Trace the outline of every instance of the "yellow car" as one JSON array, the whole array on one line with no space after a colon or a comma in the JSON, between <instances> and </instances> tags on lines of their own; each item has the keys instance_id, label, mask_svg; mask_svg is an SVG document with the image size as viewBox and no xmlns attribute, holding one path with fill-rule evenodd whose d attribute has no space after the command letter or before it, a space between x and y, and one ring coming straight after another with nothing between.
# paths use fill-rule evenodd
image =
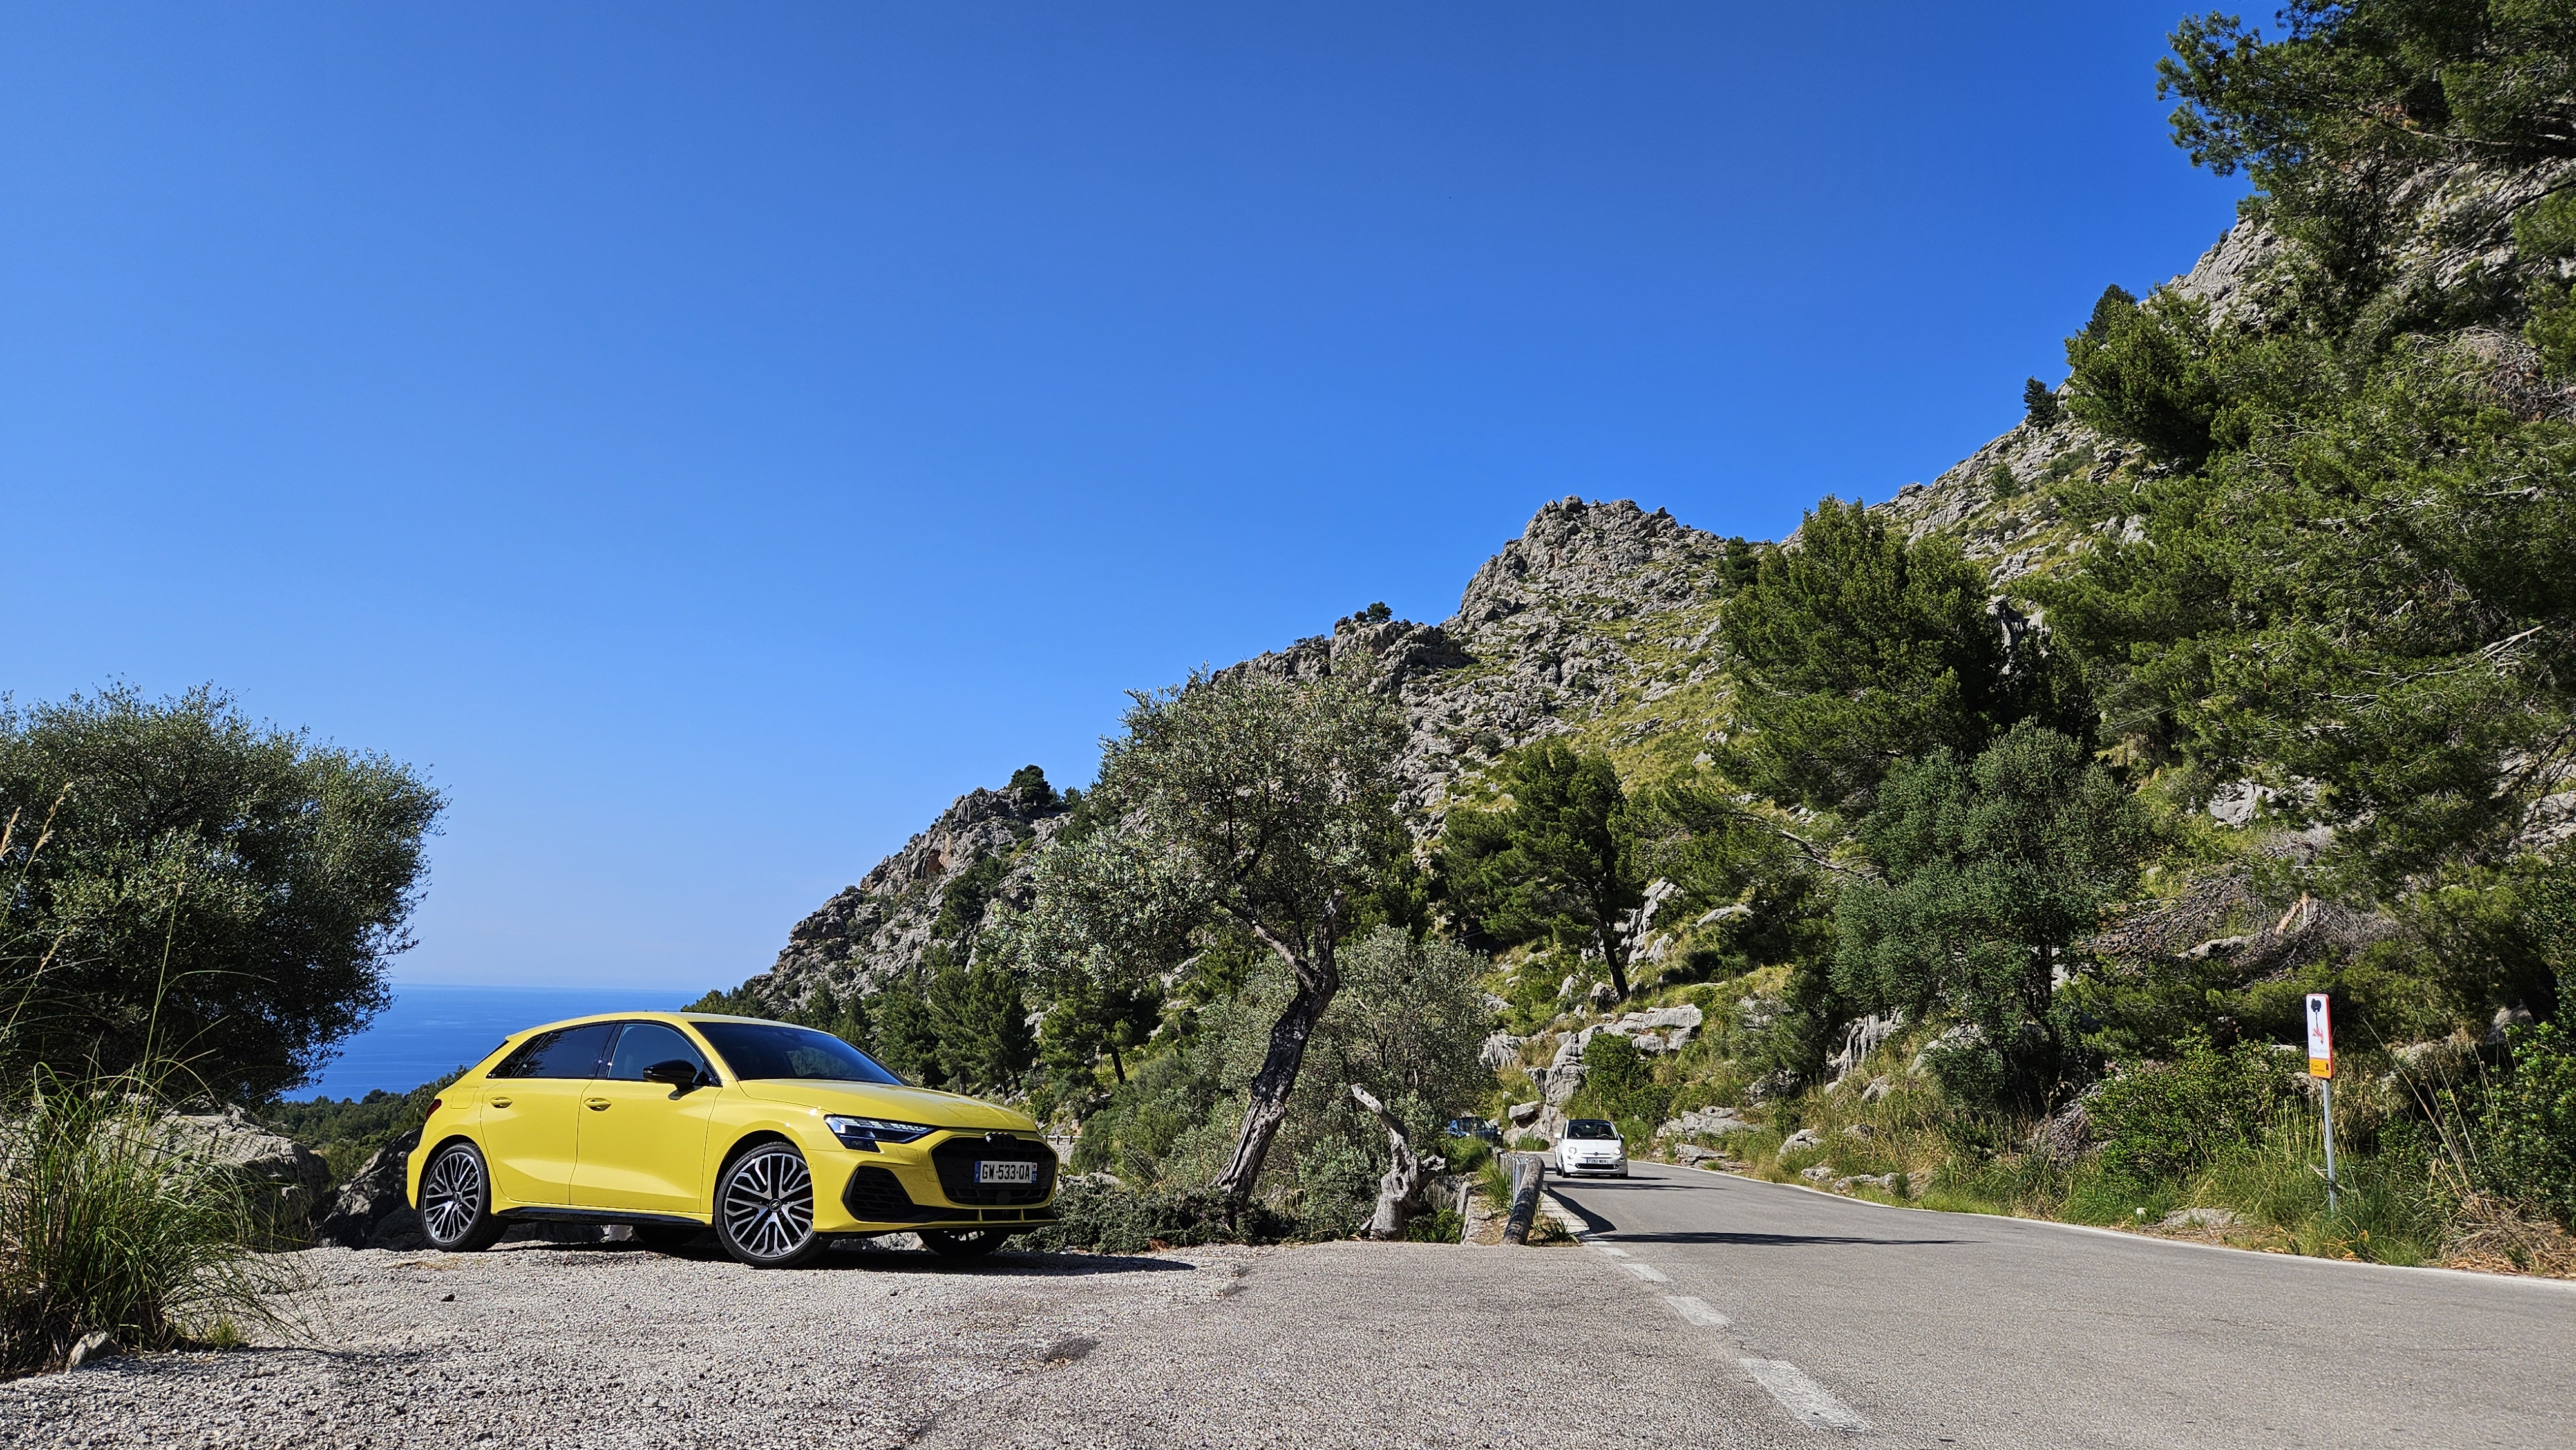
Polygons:
<instances>
[{"instance_id":1,"label":"yellow car","mask_svg":"<svg viewBox=\"0 0 2576 1450\"><path fill-rule=\"evenodd\" d=\"M836 1036L787 1024L739 1017L655 1012L584 1017L520 1032L438 1096L408 1164L408 1195L434 1248L463 1252L488 1248L512 1222L535 1219L630 1225L647 1245L674 1247L712 1228L726 1251L752 1267L785 1267L808 1260L836 1238L912 1230L945 1255L980 1255L1053 1216L1056 1156L1028 1116L963 1096L912 1087Z\"/></svg>"}]
</instances>

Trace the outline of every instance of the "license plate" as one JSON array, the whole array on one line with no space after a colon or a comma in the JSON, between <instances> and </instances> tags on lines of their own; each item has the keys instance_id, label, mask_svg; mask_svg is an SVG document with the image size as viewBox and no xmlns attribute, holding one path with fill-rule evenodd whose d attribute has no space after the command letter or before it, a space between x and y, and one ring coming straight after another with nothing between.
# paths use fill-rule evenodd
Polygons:
<instances>
[{"instance_id":1,"label":"license plate","mask_svg":"<svg viewBox=\"0 0 2576 1450\"><path fill-rule=\"evenodd\" d=\"M1004 1184L1033 1185L1036 1164L1028 1161L1004 1161L984 1160L977 1163L975 1181L980 1184Z\"/></svg>"}]
</instances>

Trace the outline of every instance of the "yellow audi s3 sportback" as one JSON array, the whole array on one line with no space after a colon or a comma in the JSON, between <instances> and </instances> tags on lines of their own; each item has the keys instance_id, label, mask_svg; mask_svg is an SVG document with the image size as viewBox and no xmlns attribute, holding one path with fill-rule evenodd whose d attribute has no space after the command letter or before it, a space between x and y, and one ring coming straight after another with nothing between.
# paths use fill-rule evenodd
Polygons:
<instances>
[{"instance_id":1,"label":"yellow audi s3 sportback","mask_svg":"<svg viewBox=\"0 0 2576 1450\"><path fill-rule=\"evenodd\" d=\"M648 1012L585 1017L516 1033L436 1099L408 1165L408 1191L432 1246L458 1252L488 1248L513 1221L540 1219L630 1225L646 1244L670 1249L712 1228L727 1252L752 1267L786 1267L809 1259L836 1238L915 1230L934 1251L959 1256L987 1253L1011 1236L1050 1220L1057 1157L1028 1116L965 1096L912 1087L836 1036L783 1023L705 1014Z\"/></svg>"}]
</instances>

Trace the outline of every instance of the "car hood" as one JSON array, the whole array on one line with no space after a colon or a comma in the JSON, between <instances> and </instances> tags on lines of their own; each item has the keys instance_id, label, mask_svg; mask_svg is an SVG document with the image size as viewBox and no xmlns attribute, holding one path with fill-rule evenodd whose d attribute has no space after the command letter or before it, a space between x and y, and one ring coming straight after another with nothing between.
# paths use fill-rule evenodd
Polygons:
<instances>
[{"instance_id":1,"label":"car hood","mask_svg":"<svg viewBox=\"0 0 2576 1450\"><path fill-rule=\"evenodd\" d=\"M939 1128L1032 1131L1037 1125L1026 1115L962 1095L921 1088L795 1079L744 1080L737 1085L746 1096L769 1102L805 1107L821 1111L920 1123Z\"/></svg>"}]
</instances>

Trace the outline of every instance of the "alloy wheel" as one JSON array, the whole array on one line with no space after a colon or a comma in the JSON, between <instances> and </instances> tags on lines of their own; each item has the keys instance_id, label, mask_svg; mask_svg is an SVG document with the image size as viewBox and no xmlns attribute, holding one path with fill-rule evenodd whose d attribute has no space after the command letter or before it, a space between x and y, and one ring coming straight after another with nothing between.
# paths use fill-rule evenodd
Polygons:
<instances>
[{"instance_id":1,"label":"alloy wheel","mask_svg":"<svg viewBox=\"0 0 2576 1450\"><path fill-rule=\"evenodd\" d=\"M451 1244L462 1240L475 1224L482 1210L483 1185L480 1161L471 1151L451 1149L431 1163L422 1187L421 1215L427 1234L436 1244Z\"/></svg>"},{"instance_id":2,"label":"alloy wheel","mask_svg":"<svg viewBox=\"0 0 2576 1450\"><path fill-rule=\"evenodd\" d=\"M728 1178L723 1211L727 1235L748 1254L763 1260L784 1260L805 1246L812 1234L813 1201L811 1176L801 1156L788 1148L762 1149L743 1161Z\"/></svg>"}]
</instances>

